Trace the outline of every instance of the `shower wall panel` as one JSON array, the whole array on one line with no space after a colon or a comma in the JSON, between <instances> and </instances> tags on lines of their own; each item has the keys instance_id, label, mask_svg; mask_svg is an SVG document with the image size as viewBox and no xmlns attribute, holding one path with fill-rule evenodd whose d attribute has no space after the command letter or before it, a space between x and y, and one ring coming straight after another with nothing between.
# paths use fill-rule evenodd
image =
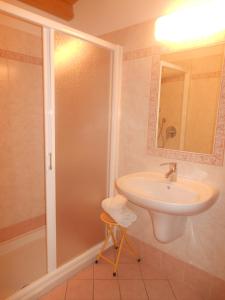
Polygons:
<instances>
[{"instance_id":1,"label":"shower wall panel","mask_svg":"<svg viewBox=\"0 0 225 300\"><path fill-rule=\"evenodd\" d=\"M110 116L110 88L111 66L111 52L108 50L79 39L57 32L55 36L55 68L56 76L55 80L56 92L56 192L57 226L57 257L59 265L80 254L102 240L104 235L104 228L99 220L100 206L101 200L107 196L108 139Z\"/></svg>"},{"instance_id":2,"label":"shower wall panel","mask_svg":"<svg viewBox=\"0 0 225 300\"><path fill-rule=\"evenodd\" d=\"M37 226L43 225L45 210L44 167L43 100L42 51L41 29L35 27L37 35L33 35L27 32L21 31L11 27L0 24L0 133L0 164L1 168L0 177L0 242L13 237Z\"/></svg>"},{"instance_id":3,"label":"shower wall panel","mask_svg":"<svg viewBox=\"0 0 225 300\"><path fill-rule=\"evenodd\" d=\"M6 15L0 14L0 251L0 299L4 299L15 292L42 276L46 273L46 251L45 228L45 201L44 124L43 72L42 43L42 28Z\"/></svg>"}]
</instances>

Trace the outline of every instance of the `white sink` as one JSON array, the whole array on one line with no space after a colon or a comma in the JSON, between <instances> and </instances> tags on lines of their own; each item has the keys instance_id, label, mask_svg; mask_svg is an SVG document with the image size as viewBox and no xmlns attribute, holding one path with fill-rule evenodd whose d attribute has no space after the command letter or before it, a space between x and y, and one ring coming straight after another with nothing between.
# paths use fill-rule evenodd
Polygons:
<instances>
[{"instance_id":1,"label":"white sink","mask_svg":"<svg viewBox=\"0 0 225 300\"><path fill-rule=\"evenodd\" d=\"M162 173L144 172L127 175L119 178L116 182L117 187L122 194L126 195L129 200L133 203L151 210L177 215L192 215L197 214L209 208L216 201L218 194L218 190L206 184L199 182L180 178L175 182L169 182Z\"/></svg>"},{"instance_id":2,"label":"white sink","mask_svg":"<svg viewBox=\"0 0 225 300\"><path fill-rule=\"evenodd\" d=\"M140 172L131 174L118 178L116 182L116 185L119 191L123 194L133 203L149 210L151 216L152 216L154 232L157 239L163 242L169 242L181 236L185 227L187 216L195 215L204 211L211 207L217 199L219 193L217 189L207 184L200 182L177 177L178 178L176 182L169 182L163 174L151 172Z\"/></svg>"}]
</instances>

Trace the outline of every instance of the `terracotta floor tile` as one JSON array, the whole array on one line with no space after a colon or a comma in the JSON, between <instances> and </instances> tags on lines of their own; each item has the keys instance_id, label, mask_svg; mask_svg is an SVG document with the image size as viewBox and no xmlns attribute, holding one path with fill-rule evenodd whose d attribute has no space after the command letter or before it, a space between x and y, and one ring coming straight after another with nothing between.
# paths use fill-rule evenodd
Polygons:
<instances>
[{"instance_id":1,"label":"terracotta floor tile","mask_svg":"<svg viewBox=\"0 0 225 300\"><path fill-rule=\"evenodd\" d=\"M94 279L103 279L101 280L108 279L115 279L113 280L117 279L117 278L113 276L113 266L109 264L94 264Z\"/></svg>"},{"instance_id":2,"label":"terracotta floor tile","mask_svg":"<svg viewBox=\"0 0 225 300\"><path fill-rule=\"evenodd\" d=\"M123 264L132 263L130 264L138 263L137 258L136 258L132 255L126 250L122 250L121 253L119 263Z\"/></svg>"},{"instance_id":3,"label":"terracotta floor tile","mask_svg":"<svg viewBox=\"0 0 225 300\"><path fill-rule=\"evenodd\" d=\"M213 281L212 289L211 293L210 300L224 300L225 298L225 281L218 278L214 278Z\"/></svg>"},{"instance_id":4,"label":"terracotta floor tile","mask_svg":"<svg viewBox=\"0 0 225 300\"><path fill-rule=\"evenodd\" d=\"M184 273L184 283L186 283L188 285L199 294L202 295L203 298L208 299L211 293L212 286L213 284L211 276L207 273L191 265L186 265Z\"/></svg>"},{"instance_id":5,"label":"terracotta floor tile","mask_svg":"<svg viewBox=\"0 0 225 300\"><path fill-rule=\"evenodd\" d=\"M116 254L116 249L113 247L110 248L105 251L104 250L104 255L108 258L112 260L115 260ZM107 262L101 259L100 258L100 262L103 263L107 263Z\"/></svg>"},{"instance_id":6,"label":"terracotta floor tile","mask_svg":"<svg viewBox=\"0 0 225 300\"><path fill-rule=\"evenodd\" d=\"M167 277L166 275L161 269L154 266L150 266L146 264L140 264L141 274L143 279L167 279Z\"/></svg>"},{"instance_id":7,"label":"terracotta floor tile","mask_svg":"<svg viewBox=\"0 0 225 300\"><path fill-rule=\"evenodd\" d=\"M52 290L47 294L43 296L38 300L64 300L65 298L67 284L65 281L65 283L57 287Z\"/></svg>"},{"instance_id":8,"label":"terracotta floor tile","mask_svg":"<svg viewBox=\"0 0 225 300\"><path fill-rule=\"evenodd\" d=\"M76 279L93 279L93 277L94 269L93 264L89 266L77 273L74 277Z\"/></svg>"},{"instance_id":9,"label":"terracotta floor tile","mask_svg":"<svg viewBox=\"0 0 225 300\"><path fill-rule=\"evenodd\" d=\"M127 235L128 240L132 246L135 250L136 251L139 253L140 253L140 249L142 244L142 242L134 237L128 234L128 237Z\"/></svg>"},{"instance_id":10,"label":"terracotta floor tile","mask_svg":"<svg viewBox=\"0 0 225 300\"><path fill-rule=\"evenodd\" d=\"M121 296L121 300L147 300L148 298L144 284L142 280L119 280L120 290Z\"/></svg>"},{"instance_id":11,"label":"terracotta floor tile","mask_svg":"<svg viewBox=\"0 0 225 300\"><path fill-rule=\"evenodd\" d=\"M178 300L204 300L202 296L195 291L184 283L179 282L181 281L170 280L170 283L173 291L177 299ZM217 300L217 298L215 299L210 299L213 300ZM222 300L222 298L220 299Z\"/></svg>"},{"instance_id":12,"label":"terracotta floor tile","mask_svg":"<svg viewBox=\"0 0 225 300\"><path fill-rule=\"evenodd\" d=\"M139 264L120 264L118 270L118 275L119 279L141 279L141 275L140 268Z\"/></svg>"},{"instance_id":13,"label":"terracotta floor tile","mask_svg":"<svg viewBox=\"0 0 225 300\"><path fill-rule=\"evenodd\" d=\"M147 263L147 264L155 267L156 268L160 268L161 264L162 256L162 252L155 248L149 245L145 244L141 244L141 250L140 248L141 254L140 252L142 259L143 263Z\"/></svg>"},{"instance_id":14,"label":"terracotta floor tile","mask_svg":"<svg viewBox=\"0 0 225 300\"><path fill-rule=\"evenodd\" d=\"M149 298L152 300L176 300L175 296L174 295L169 283L167 280L144 280L145 284Z\"/></svg>"},{"instance_id":15,"label":"terracotta floor tile","mask_svg":"<svg viewBox=\"0 0 225 300\"><path fill-rule=\"evenodd\" d=\"M178 266L177 261L171 260L164 268L164 272L153 264L149 265L142 263L129 263L119 264L118 276L113 277L113 268L110 264L101 263L92 265L84 269L72 278L63 284L57 287L38 300L148 300L225 300L225 282L217 278L214 280L209 281L208 274L193 267L188 269L184 275L184 280L192 279L187 283L183 282L178 278L178 273L176 269L176 276L168 276L169 273L172 274L174 265ZM109 255L113 255L115 249L109 249ZM208 294L210 288L211 299ZM206 286L206 291L202 289Z\"/></svg>"},{"instance_id":16,"label":"terracotta floor tile","mask_svg":"<svg viewBox=\"0 0 225 300\"><path fill-rule=\"evenodd\" d=\"M95 280L94 283L94 300L120 300L120 296L119 285L117 280Z\"/></svg>"},{"instance_id":17,"label":"terracotta floor tile","mask_svg":"<svg viewBox=\"0 0 225 300\"><path fill-rule=\"evenodd\" d=\"M93 280L79 280L74 278L74 279L68 281L67 291L66 296L66 300L93 300Z\"/></svg>"}]
</instances>

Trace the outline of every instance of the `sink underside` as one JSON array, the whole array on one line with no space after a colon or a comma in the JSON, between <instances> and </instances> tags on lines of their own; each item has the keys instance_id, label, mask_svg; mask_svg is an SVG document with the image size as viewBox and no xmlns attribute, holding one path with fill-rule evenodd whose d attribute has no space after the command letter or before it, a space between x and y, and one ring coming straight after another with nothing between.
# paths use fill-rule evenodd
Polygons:
<instances>
[{"instance_id":1,"label":"sink underside","mask_svg":"<svg viewBox=\"0 0 225 300\"><path fill-rule=\"evenodd\" d=\"M186 226L187 218L186 216L176 216L167 214L163 214L158 212L153 211L149 211L150 214L152 219L153 227L155 238L159 241L163 243L167 243L172 241L182 236Z\"/></svg>"}]
</instances>

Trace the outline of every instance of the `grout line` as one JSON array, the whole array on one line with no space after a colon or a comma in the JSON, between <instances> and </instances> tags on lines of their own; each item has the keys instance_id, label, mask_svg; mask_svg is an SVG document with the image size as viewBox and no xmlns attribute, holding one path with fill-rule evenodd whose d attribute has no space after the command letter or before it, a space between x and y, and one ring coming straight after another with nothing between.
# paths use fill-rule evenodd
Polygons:
<instances>
[{"instance_id":1,"label":"grout line","mask_svg":"<svg viewBox=\"0 0 225 300\"><path fill-rule=\"evenodd\" d=\"M172 285L169 279L167 279L169 285L171 289L175 299L178 300L178 298L177 298Z\"/></svg>"},{"instance_id":2,"label":"grout line","mask_svg":"<svg viewBox=\"0 0 225 300\"><path fill-rule=\"evenodd\" d=\"M119 279L117 279L117 281L119 289L120 299L122 300L122 296L120 284Z\"/></svg>"},{"instance_id":3,"label":"grout line","mask_svg":"<svg viewBox=\"0 0 225 300\"><path fill-rule=\"evenodd\" d=\"M96 263L93 263L92 266L92 270L93 284L93 288L92 299L94 300L94 292L95 284L94 271L94 264Z\"/></svg>"},{"instance_id":4,"label":"grout line","mask_svg":"<svg viewBox=\"0 0 225 300\"><path fill-rule=\"evenodd\" d=\"M138 262L139 271L141 276L141 279L144 280L142 271L141 266L141 262Z\"/></svg>"},{"instance_id":5,"label":"grout line","mask_svg":"<svg viewBox=\"0 0 225 300\"><path fill-rule=\"evenodd\" d=\"M145 280L143 278L142 281L143 282L146 293L149 300L151 299L150 295L149 295L146 287Z\"/></svg>"},{"instance_id":6,"label":"grout line","mask_svg":"<svg viewBox=\"0 0 225 300\"><path fill-rule=\"evenodd\" d=\"M67 296L68 284L68 280L67 278L66 285L66 289L64 297L64 300L66 300Z\"/></svg>"},{"instance_id":7,"label":"grout line","mask_svg":"<svg viewBox=\"0 0 225 300\"><path fill-rule=\"evenodd\" d=\"M126 279L121 278L115 279L111 278L113 279L106 278L108 279L101 278L103 279L95 279L95 281L102 281L100 280L109 281L113 281L111 280L116 281L116 280L127 281L141 281L146 280L151 281L149 280L153 281L151 280L158 281L163 281L163 280L165 281L166 279L142 279L138 278ZM85 280L89 280L87 279L82 279Z\"/></svg>"}]
</instances>

